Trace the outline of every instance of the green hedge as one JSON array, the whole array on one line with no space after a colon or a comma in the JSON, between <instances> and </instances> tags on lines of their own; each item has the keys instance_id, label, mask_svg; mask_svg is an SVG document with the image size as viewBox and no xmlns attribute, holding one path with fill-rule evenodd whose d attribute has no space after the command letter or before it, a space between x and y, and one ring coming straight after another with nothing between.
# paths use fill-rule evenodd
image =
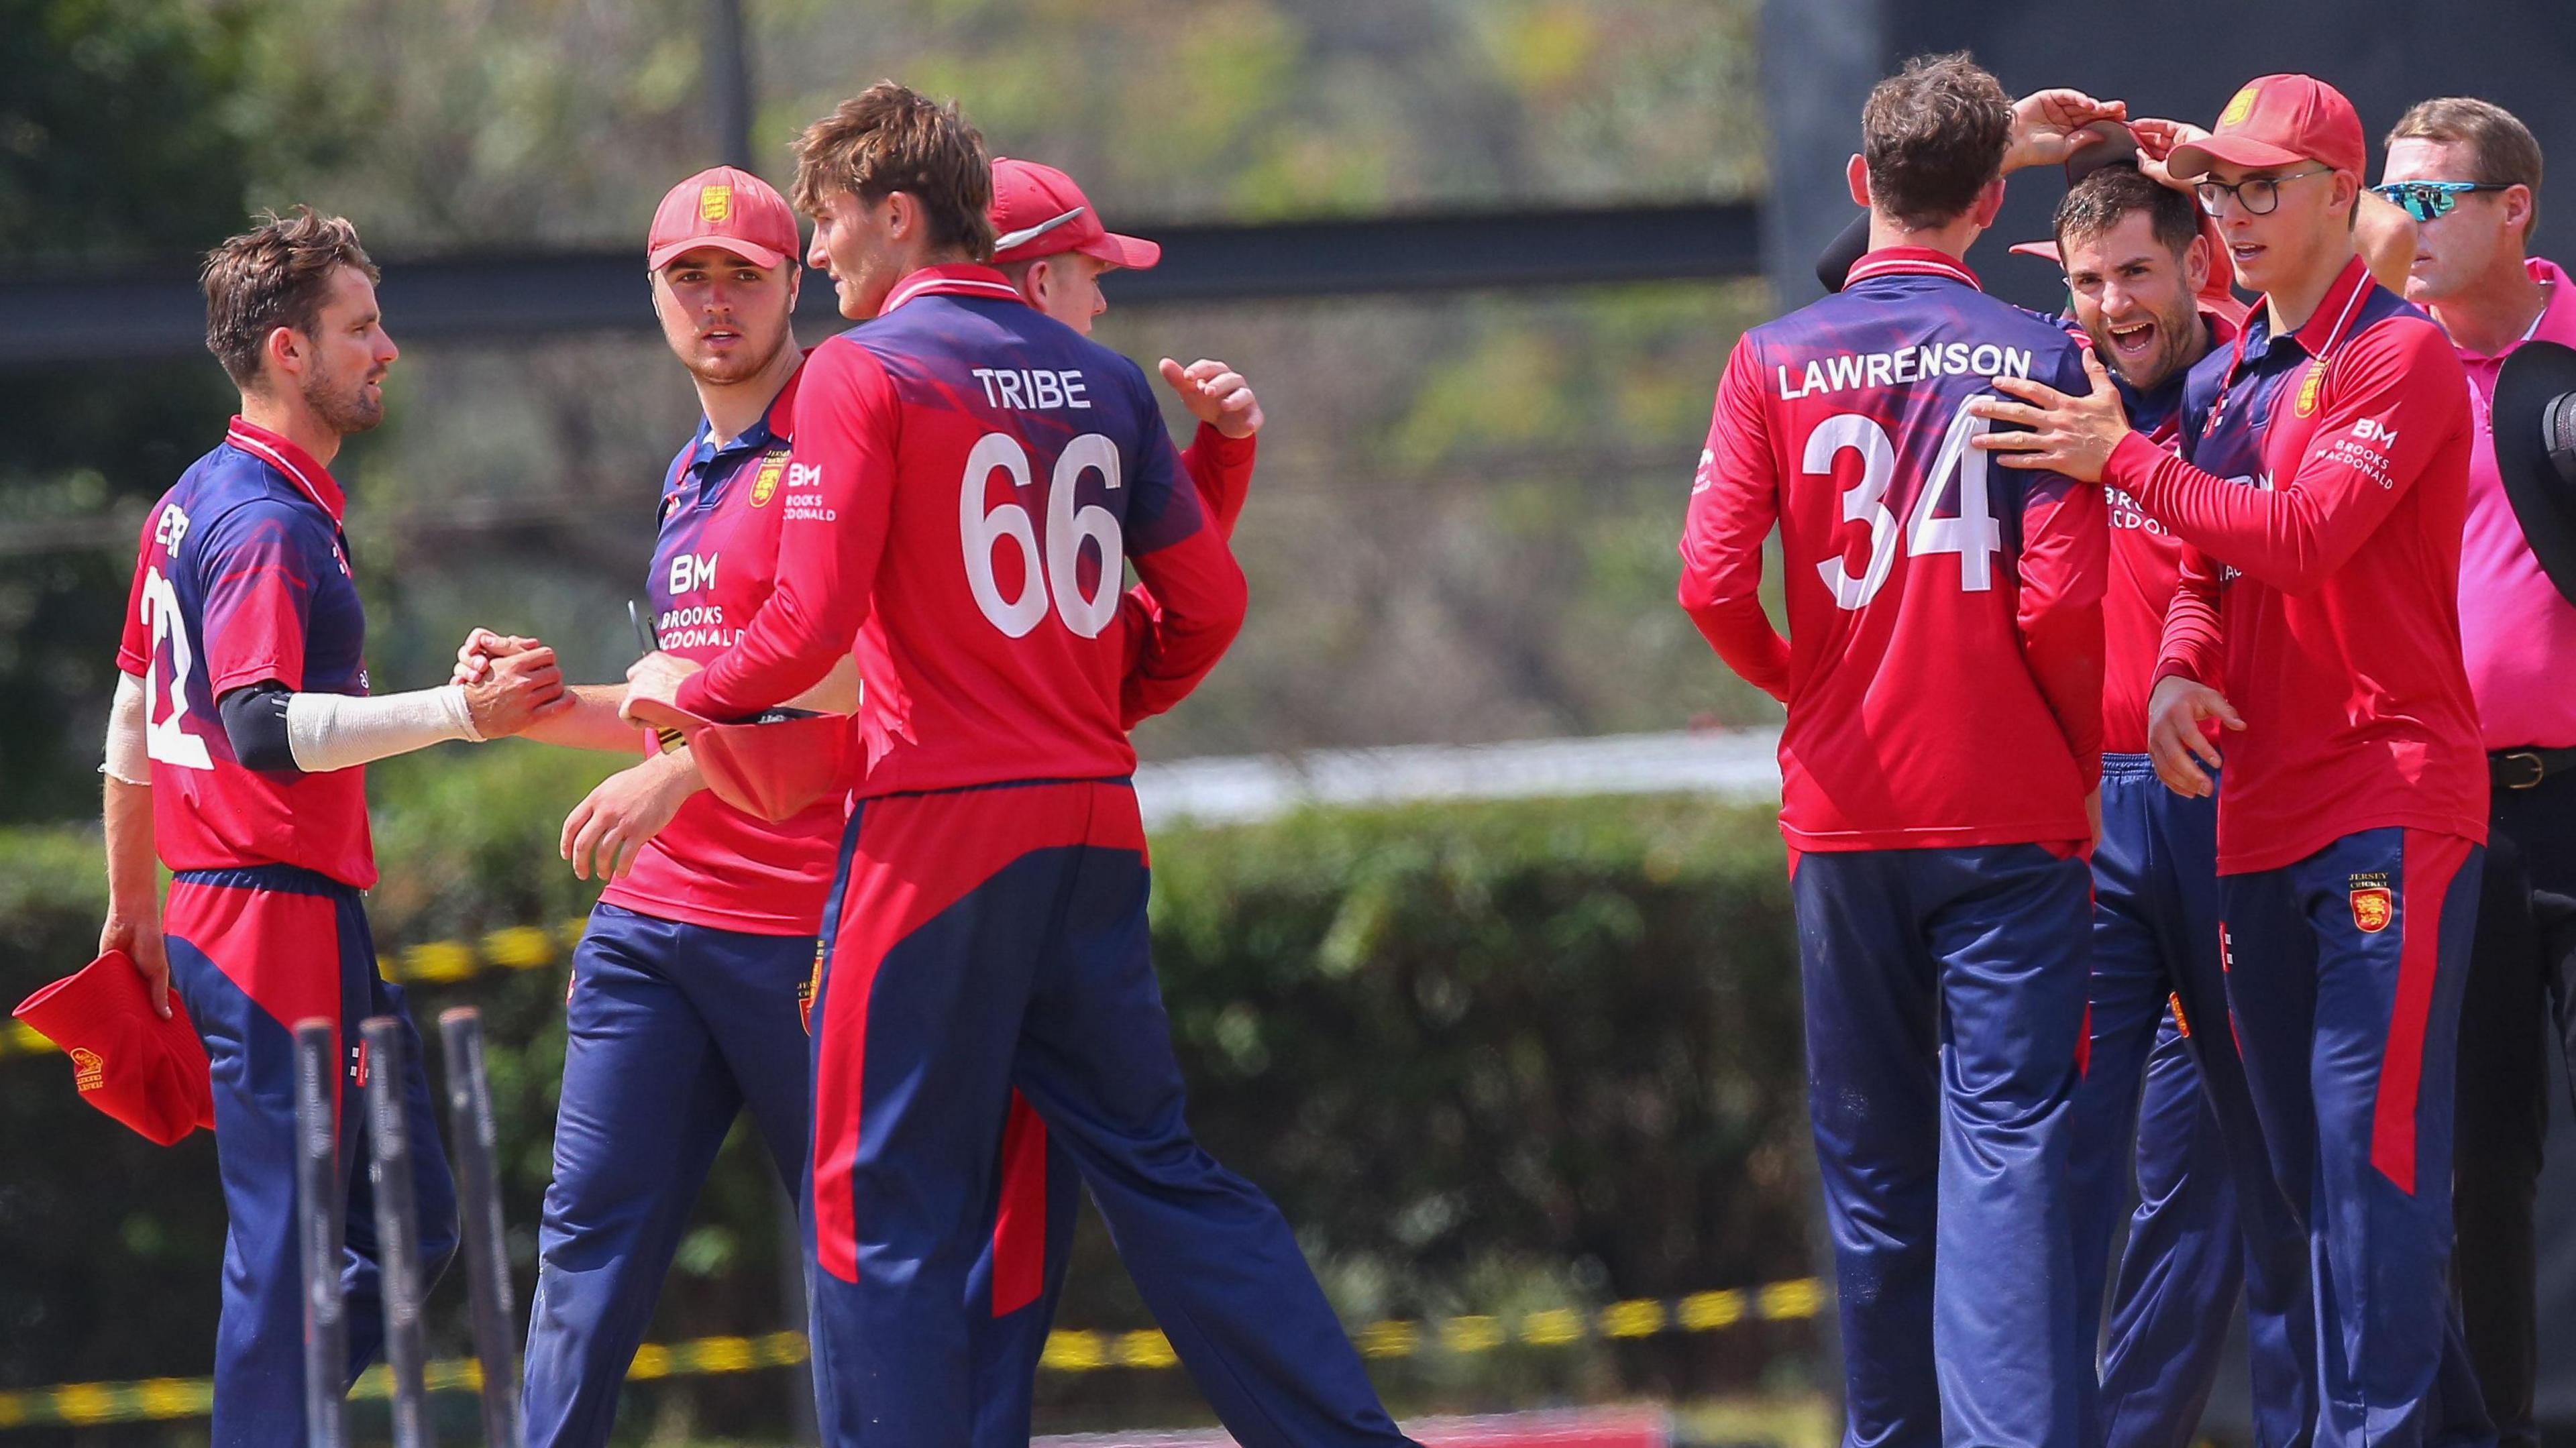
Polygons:
<instances>
[{"instance_id":1,"label":"green hedge","mask_svg":"<svg viewBox=\"0 0 2576 1448\"><path fill-rule=\"evenodd\" d=\"M1808 1264L1797 982L1780 845L1769 813L1659 796L1314 813L1252 827L1164 829L1154 838L1156 958L1193 1098L1192 1122L1212 1151L1275 1194L1349 1317L1410 1317L1678 1294L1803 1274ZM59 1058L0 1061L0 1238L0 1387L206 1370L222 1221L209 1138L158 1151L74 1102ZM386 947L579 914L593 895L553 853L559 819L607 764L556 750L448 750L378 771L376 931ZM1705 1390L1759 1370L1769 1348L1804 1346L1774 1330L1587 1352L1552 1350L1389 1365L1389 1389L1404 1399L1470 1405L1562 1393ZM657 1338L771 1330L780 1324L778 1197L760 1147L741 1130L727 1147L654 1328ZM523 1310L561 1056L560 967L415 992L419 1017L468 1000L487 1012ZM12 998L87 958L102 892L94 832L0 833L0 994ZM639 1390L635 1424L772 1432L782 1423L776 1379L695 1379ZM1187 1413L1192 1399L1178 1373L1049 1376L1041 1390L1053 1422ZM1093 1220L1086 1222L1062 1316L1066 1326L1125 1328L1149 1323ZM442 1287L444 1347L461 1347L461 1290Z\"/></svg>"}]
</instances>

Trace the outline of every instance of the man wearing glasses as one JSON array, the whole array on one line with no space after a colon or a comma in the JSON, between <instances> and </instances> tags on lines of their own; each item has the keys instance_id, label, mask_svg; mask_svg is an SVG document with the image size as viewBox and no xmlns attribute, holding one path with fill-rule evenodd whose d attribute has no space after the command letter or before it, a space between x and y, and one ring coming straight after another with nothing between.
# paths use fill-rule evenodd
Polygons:
<instances>
[{"instance_id":1,"label":"man wearing glasses","mask_svg":"<svg viewBox=\"0 0 2576 1448\"><path fill-rule=\"evenodd\" d=\"M2212 134L2176 145L2164 160L2177 179L2196 179L2243 281L2266 297L2232 348L2213 353L2190 373L2180 456L2132 433L2098 360L2089 397L1998 378L2022 403L1981 404L1980 414L2031 428L1974 440L2016 465L2118 486L2188 545L2149 706L2149 743L2160 777L2184 794L2207 794L2218 752L2203 727L2225 728L2228 783L2217 812L2222 943L2234 1024L2278 1181L2310 1239L2318 1324L2319 1444L2493 1441L2457 1347L2457 1318L2447 1294L2455 1037L2487 824L2487 767L2458 638L2458 563L2473 427L2460 361L2438 328L2370 279L2352 238L2367 142L2344 96L2309 76L2270 75L2240 89Z\"/></svg>"},{"instance_id":2,"label":"man wearing glasses","mask_svg":"<svg viewBox=\"0 0 2576 1448\"><path fill-rule=\"evenodd\" d=\"M2416 223L2417 243L2405 294L2444 327L2466 369L2476 422L2461 557L2459 601L2462 647L2491 765L2490 843L2462 1012L2455 1187L2458 1250L2455 1279L2470 1355L2503 1444L2536 1444L2533 1404L2536 1358L2534 1206L2546 1124L2546 1046L2538 1023L2552 990L2533 904L2534 889L2576 895L2576 700L2563 681L2576 656L2576 610L2542 570L2504 491L2493 440L2493 400L2504 357L2532 338L2576 345L2576 298L2557 264L2526 256L2542 171L2542 152L2529 130L2509 112L2482 100L2446 97L2417 104L2390 131L2380 193L2403 207Z\"/></svg>"}]
</instances>

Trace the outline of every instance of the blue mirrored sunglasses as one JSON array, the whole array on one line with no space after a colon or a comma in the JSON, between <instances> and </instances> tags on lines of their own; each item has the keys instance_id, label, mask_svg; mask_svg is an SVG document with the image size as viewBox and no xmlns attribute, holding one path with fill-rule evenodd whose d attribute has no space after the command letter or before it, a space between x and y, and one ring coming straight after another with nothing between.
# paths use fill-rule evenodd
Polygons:
<instances>
[{"instance_id":1,"label":"blue mirrored sunglasses","mask_svg":"<svg viewBox=\"0 0 2576 1448\"><path fill-rule=\"evenodd\" d=\"M2382 184L2369 188L2384 199L2401 207L2418 222L2428 222L2446 215L2454 209L2460 196L2472 192L2508 189L2505 184L2462 181L2410 181Z\"/></svg>"}]
</instances>

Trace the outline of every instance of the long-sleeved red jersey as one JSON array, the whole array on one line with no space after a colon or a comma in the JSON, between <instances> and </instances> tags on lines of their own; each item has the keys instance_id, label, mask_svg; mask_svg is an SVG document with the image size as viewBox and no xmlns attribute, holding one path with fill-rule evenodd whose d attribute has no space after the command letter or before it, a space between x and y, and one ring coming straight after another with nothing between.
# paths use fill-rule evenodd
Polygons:
<instances>
[{"instance_id":1,"label":"long-sleeved red jersey","mask_svg":"<svg viewBox=\"0 0 2576 1448\"><path fill-rule=\"evenodd\" d=\"M2157 676L2184 675L2222 689L2245 720L2245 731L2225 735L2226 777L2219 808L2219 871L2235 875L2288 866L2347 834L2396 825L2485 841L2488 774L2461 651L2456 594L2472 427L2464 370L2446 337L2430 319L2375 283L2356 257L2303 326L2276 338L2258 311L2233 348L2205 357L2188 382L2182 456L2133 434L2114 450L2104 476L2188 544Z\"/></svg>"},{"instance_id":2,"label":"long-sleeved red jersey","mask_svg":"<svg viewBox=\"0 0 2576 1448\"><path fill-rule=\"evenodd\" d=\"M800 378L796 459L785 482L777 586L736 645L682 685L678 706L706 718L741 718L803 692L853 647L861 668L868 796L1028 779L1121 777L1134 769L1121 694L1143 688L1174 698L1211 670L1239 628L1246 604L1242 574L1189 486L1142 371L1027 306L997 271L963 265L923 269L898 285L879 316L817 347ZM1123 566L1131 561L1160 604L1134 673L1124 674Z\"/></svg>"},{"instance_id":3,"label":"long-sleeved red jersey","mask_svg":"<svg viewBox=\"0 0 2576 1448\"><path fill-rule=\"evenodd\" d=\"M2102 490L2052 475L1996 467L1967 441L1989 425L1963 410L1998 375L2024 376L2080 392L2087 386L2075 342L2059 327L1983 295L1963 264L1939 252L1891 247L1862 258L1843 292L1746 333L1729 362L1687 516L1680 602L1733 669L1784 702L1782 830L1794 848L1809 851L2083 842L2090 834L2083 800L2099 780L2107 534ZM1774 631L1757 597L1763 544L1776 522L1781 533L1790 639Z\"/></svg>"}]
</instances>

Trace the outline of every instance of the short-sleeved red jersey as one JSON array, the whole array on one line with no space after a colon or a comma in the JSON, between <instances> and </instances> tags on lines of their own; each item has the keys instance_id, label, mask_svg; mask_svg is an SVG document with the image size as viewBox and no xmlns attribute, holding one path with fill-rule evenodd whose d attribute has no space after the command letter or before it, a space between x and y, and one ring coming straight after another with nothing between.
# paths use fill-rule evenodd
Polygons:
<instances>
[{"instance_id":1,"label":"short-sleeved red jersey","mask_svg":"<svg viewBox=\"0 0 2576 1448\"><path fill-rule=\"evenodd\" d=\"M1031 779L1124 777L1135 765L1121 717L1128 694L1148 686L1185 689L1211 669L1242 623L1243 575L1188 484L1143 373L1133 363L1037 312L992 268L957 264L920 270L896 286L879 316L821 345L806 363L797 404L799 469L784 493L778 583L737 644L680 687L679 707L706 718L740 718L802 693L855 645L864 690L865 796ZM1134 673L1126 673L1123 568L1131 562L1160 605Z\"/></svg>"},{"instance_id":2,"label":"short-sleeved red jersey","mask_svg":"<svg viewBox=\"0 0 2576 1448\"><path fill-rule=\"evenodd\" d=\"M2456 594L2473 426L2462 364L2432 320L2376 284L2356 257L2301 328L2274 337L2259 310L2233 347L2204 359L2190 375L2182 456L2133 433L2114 450L2104 476L2188 544L2158 673L2192 676L2227 693L2247 727L2221 736L2227 764L2217 823L2220 873L2249 873L2290 865L2350 833L2399 825L2485 841L2488 773L2461 651Z\"/></svg>"},{"instance_id":3,"label":"short-sleeved red jersey","mask_svg":"<svg viewBox=\"0 0 2576 1448\"><path fill-rule=\"evenodd\" d=\"M2102 491L2052 475L1995 467L1967 441L1988 425L1963 409L1999 375L2025 376L2081 392L2086 385L2075 342L2059 327L1985 296L1962 263L1939 252L1893 247L1864 256L1842 292L1744 334L1729 362L1688 511L1680 600L1723 659L1784 703L1782 832L1804 851L2080 842L2091 835L2083 801L2100 777L2106 539ZM1781 533L1790 639L1774 632L1757 597L1763 545L1776 520Z\"/></svg>"},{"instance_id":4,"label":"short-sleeved red jersey","mask_svg":"<svg viewBox=\"0 0 2576 1448\"><path fill-rule=\"evenodd\" d=\"M761 422L719 448L705 423L667 470L661 494L658 540L647 583L658 637L664 650L701 663L721 655L768 599L774 585L784 495L795 467L794 412L801 371L785 385ZM630 873L607 887L603 901L647 915L746 934L806 935L818 932L845 816L841 800L826 799L781 822L763 821L704 791L692 796L639 854Z\"/></svg>"},{"instance_id":5,"label":"short-sleeved red jersey","mask_svg":"<svg viewBox=\"0 0 2576 1448\"><path fill-rule=\"evenodd\" d=\"M158 853L172 870L235 868L277 863L300 866L362 889L376 880L361 767L310 774L253 771L238 764L216 708L222 696L270 679L293 691L365 695L364 618L340 528L344 496L332 476L296 443L235 417L223 444L196 462L154 506L144 523L117 664L143 680Z\"/></svg>"}]
</instances>

